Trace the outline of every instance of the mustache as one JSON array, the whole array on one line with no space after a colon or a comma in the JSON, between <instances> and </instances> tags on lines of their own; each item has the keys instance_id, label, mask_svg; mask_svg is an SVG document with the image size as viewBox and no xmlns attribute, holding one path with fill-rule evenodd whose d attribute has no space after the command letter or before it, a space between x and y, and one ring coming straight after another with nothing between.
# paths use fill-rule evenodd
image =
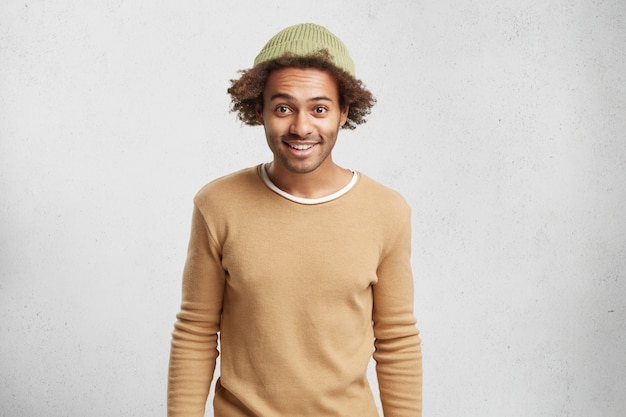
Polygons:
<instances>
[{"instance_id":1,"label":"mustache","mask_svg":"<svg viewBox=\"0 0 626 417\"><path fill-rule=\"evenodd\" d=\"M323 140L322 136L318 135L311 135L305 136L303 137L296 134L286 134L288 135L284 135L280 138L284 141L307 141L322 142Z\"/></svg>"}]
</instances>

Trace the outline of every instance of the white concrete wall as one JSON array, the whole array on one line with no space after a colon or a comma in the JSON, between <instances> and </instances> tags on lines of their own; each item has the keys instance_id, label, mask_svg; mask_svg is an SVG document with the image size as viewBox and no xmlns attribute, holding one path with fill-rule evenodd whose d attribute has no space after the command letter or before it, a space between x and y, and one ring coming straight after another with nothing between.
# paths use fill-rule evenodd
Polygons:
<instances>
[{"instance_id":1,"label":"white concrete wall","mask_svg":"<svg viewBox=\"0 0 626 417\"><path fill-rule=\"evenodd\" d=\"M424 340L424 416L526 417L531 416L622 417L626 407L626 4L623 0L569 1L320 1L316 2L236 1L4 1L0 9L0 416L165 416L165 393L170 334L180 298L180 277L186 251L192 198L199 187L217 176L270 159L261 128L242 127L228 108L226 88L238 69L247 68L267 39L284 26L305 21L319 22L338 34L350 48L359 75L376 94L379 102L368 124L341 136L335 160L357 169L402 192L413 208L416 313Z\"/></svg>"}]
</instances>

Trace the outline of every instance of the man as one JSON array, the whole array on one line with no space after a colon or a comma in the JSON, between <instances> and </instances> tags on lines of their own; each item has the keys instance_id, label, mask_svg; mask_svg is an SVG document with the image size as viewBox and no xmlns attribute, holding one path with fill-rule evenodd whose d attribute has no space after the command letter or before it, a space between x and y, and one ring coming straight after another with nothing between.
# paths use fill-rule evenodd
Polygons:
<instances>
[{"instance_id":1,"label":"man","mask_svg":"<svg viewBox=\"0 0 626 417\"><path fill-rule=\"evenodd\" d=\"M413 313L413 286L410 262L410 209L400 195L357 172L342 168L333 162L332 153L340 128L353 128L364 121L375 100L355 77L354 66L343 43L325 28L310 23L286 28L271 39L255 60L254 65L229 87L234 109L245 124L262 125L274 159L268 163L240 171L209 183L195 196L190 243L183 276L182 306L174 328L169 371L168 416L203 416L219 350L221 356L220 377L216 382L214 405L215 417L326 416L370 417L379 416L365 373L372 354L375 360L383 413L386 417L421 416L421 347Z\"/></svg>"}]
</instances>

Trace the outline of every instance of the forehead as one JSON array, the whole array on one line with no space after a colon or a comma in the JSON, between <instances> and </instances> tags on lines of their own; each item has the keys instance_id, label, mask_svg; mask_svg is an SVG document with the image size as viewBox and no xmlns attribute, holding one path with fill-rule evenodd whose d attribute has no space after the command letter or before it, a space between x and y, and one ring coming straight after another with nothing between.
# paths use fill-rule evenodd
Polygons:
<instances>
[{"instance_id":1,"label":"forehead","mask_svg":"<svg viewBox=\"0 0 626 417\"><path fill-rule=\"evenodd\" d=\"M308 100L319 97L326 97L333 101L338 101L338 89L336 80L329 72L315 68L289 68L276 69L269 74L265 84L264 93L265 98L270 100L277 95L281 96L286 95L290 96L298 100Z\"/></svg>"}]
</instances>

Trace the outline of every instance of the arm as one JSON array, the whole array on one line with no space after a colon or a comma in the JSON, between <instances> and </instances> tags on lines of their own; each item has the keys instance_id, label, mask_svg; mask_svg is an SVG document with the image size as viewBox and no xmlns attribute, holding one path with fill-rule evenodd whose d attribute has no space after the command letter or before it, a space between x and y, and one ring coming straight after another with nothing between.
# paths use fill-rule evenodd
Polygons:
<instances>
[{"instance_id":1,"label":"arm","mask_svg":"<svg viewBox=\"0 0 626 417\"><path fill-rule=\"evenodd\" d=\"M379 279L377 284L373 286L374 304L373 316L375 340L375 350L374 355L382 405L385 417L422 417L422 365L421 344L413 312L413 283L410 260L411 233L410 212L405 217L396 239L385 253L377 271Z\"/></svg>"},{"instance_id":2,"label":"arm","mask_svg":"<svg viewBox=\"0 0 626 417\"><path fill-rule=\"evenodd\" d=\"M168 382L168 417L203 417L206 402L218 355L217 340L220 324L225 273L221 265L219 248L210 235L204 218L198 207L194 205L191 234L186 262L183 275L181 310L178 314L173 333L170 356Z\"/></svg>"}]
</instances>

